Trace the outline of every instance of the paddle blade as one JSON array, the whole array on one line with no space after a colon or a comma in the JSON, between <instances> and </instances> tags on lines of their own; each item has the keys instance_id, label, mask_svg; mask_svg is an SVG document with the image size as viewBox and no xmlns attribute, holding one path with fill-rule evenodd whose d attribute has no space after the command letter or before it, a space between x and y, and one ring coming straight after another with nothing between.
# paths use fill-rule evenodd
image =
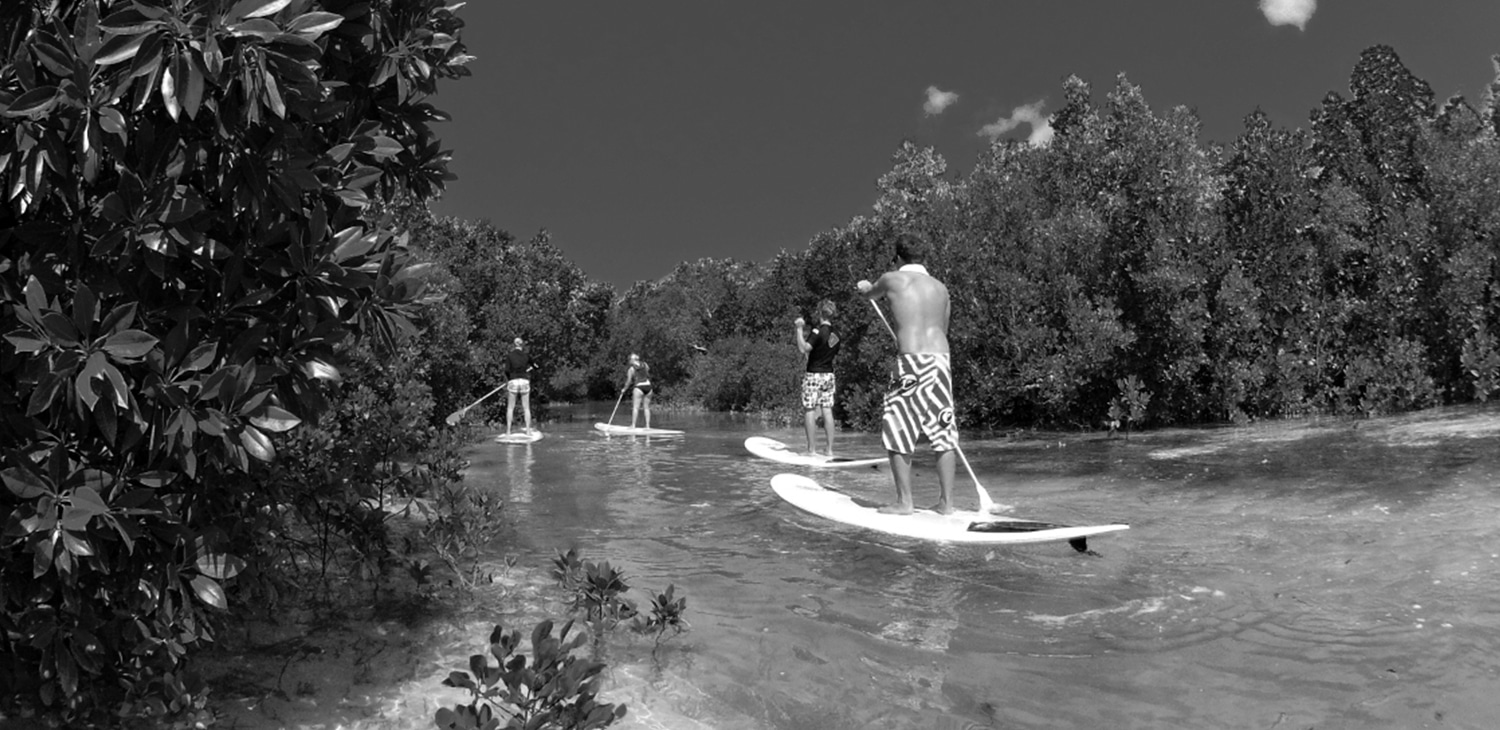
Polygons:
<instances>
[{"instance_id":1,"label":"paddle blade","mask_svg":"<svg viewBox=\"0 0 1500 730\"><path fill-rule=\"evenodd\" d=\"M445 422L450 426L456 426L468 409L467 407L458 410L450 414L446 417Z\"/></svg>"}]
</instances>

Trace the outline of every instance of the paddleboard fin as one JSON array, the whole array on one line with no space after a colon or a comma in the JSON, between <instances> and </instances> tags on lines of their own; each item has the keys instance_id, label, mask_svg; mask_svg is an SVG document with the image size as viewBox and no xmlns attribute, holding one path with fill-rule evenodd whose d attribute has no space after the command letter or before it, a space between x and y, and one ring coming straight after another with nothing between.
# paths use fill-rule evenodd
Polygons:
<instances>
[{"instance_id":1,"label":"paddleboard fin","mask_svg":"<svg viewBox=\"0 0 1500 730\"><path fill-rule=\"evenodd\" d=\"M1101 554L1087 547L1087 541L1086 537L1078 537L1068 541L1069 545L1079 552L1094 557L1103 557Z\"/></svg>"}]
</instances>

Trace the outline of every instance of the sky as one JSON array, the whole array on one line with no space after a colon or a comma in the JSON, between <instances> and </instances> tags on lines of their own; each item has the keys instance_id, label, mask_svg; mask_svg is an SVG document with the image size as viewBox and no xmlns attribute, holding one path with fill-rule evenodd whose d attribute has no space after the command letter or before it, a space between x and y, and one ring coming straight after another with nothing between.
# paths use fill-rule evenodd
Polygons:
<instances>
[{"instance_id":1,"label":"sky","mask_svg":"<svg viewBox=\"0 0 1500 730\"><path fill-rule=\"evenodd\" d=\"M1500 52L1500 0L759 0L752 2L700 0L471 0L459 12L473 76L443 84L433 102L452 117L436 127L457 176L433 209L440 215L487 221L523 240L546 228L554 244L590 277L623 291L638 281L659 279L681 262L707 257L764 262L872 210L877 183L903 139L937 149L954 172L965 173L994 138L1046 143L1047 117L1061 105L1063 80L1073 74L1089 82L1099 104L1123 72L1158 112L1183 104L1198 112L1204 141L1233 142L1247 115L1259 108L1281 127L1306 129L1310 113L1330 90L1348 96L1348 78L1361 51L1378 43L1392 46L1410 71L1430 84L1439 102L1460 93L1478 107L1496 72L1491 58Z\"/></svg>"}]
</instances>

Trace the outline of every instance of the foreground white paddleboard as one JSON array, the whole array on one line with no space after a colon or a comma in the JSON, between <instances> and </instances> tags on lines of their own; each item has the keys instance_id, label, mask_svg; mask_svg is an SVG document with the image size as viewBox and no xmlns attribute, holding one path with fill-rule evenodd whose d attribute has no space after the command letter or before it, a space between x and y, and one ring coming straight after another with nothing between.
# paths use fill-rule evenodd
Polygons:
<instances>
[{"instance_id":1,"label":"foreground white paddleboard","mask_svg":"<svg viewBox=\"0 0 1500 730\"><path fill-rule=\"evenodd\" d=\"M497 435L494 439L495 442L505 444L524 444L535 443L543 438L543 434L538 430L529 430Z\"/></svg>"},{"instance_id":2,"label":"foreground white paddleboard","mask_svg":"<svg viewBox=\"0 0 1500 730\"><path fill-rule=\"evenodd\" d=\"M626 426L603 423L595 423L595 429L608 434L637 435L682 435L685 431L677 430Z\"/></svg>"},{"instance_id":3,"label":"foreground white paddleboard","mask_svg":"<svg viewBox=\"0 0 1500 730\"><path fill-rule=\"evenodd\" d=\"M773 490L784 500L809 513L846 524L920 540L968 544L1019 544L1066 540L1079 552L1087 549L1085 537L1128 529L1126 524L1111 524L1080 526L1062 525L968 511L961 511L946 515L920 509L909 515L882 514L874 507L858 504L847 495L824 487L804 476L784 473L773 476L771 482Z\"/></svg>"},{"instance_id":4,"label":"foreground white paddleboard","mask_svg":"<svg viewBox=\"0 0 1500 730\"><path fill-rule=\"evenodd\" d=\"M888 458L884 456L858 458L840 457L829 458L825 455L812 455L796 452L783 442L765 437L753 436L745 439L745 447L753 455L780 463L815 468L849 468L876 465L887 463Z\"/></svg>"}]
</instances>

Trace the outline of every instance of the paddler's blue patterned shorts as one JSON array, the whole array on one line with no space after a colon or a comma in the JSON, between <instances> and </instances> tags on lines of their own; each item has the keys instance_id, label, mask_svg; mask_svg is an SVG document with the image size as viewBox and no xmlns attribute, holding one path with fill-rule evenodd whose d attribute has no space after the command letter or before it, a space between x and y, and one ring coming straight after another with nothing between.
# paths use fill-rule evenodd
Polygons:
<instances>
[{"instance_id":1,"label":"paddler's blue patterned shorts","mask_svg":"<svg viewBox=\"0 0 1500 730\"><path fill-rule=\"evenodd\" d=\"M957 449L958 434L954 415L950 358L948 354L920 354L902 353L897 356L897 388L885 395L882 423L882 441L888 451L909 455L923 438L928 439L936 452Z\"/></svg>"},{"instance_id":2,"label":"paddler's blue patterned shorts","mask_svg":"<svg viewBox=\"0 0 1500 730\"><path fill-rule=\"evenodd\" d=\"M835 373L804 373L801 392L801 397L803 408L809 411L824 408L832 408L834 399L835 387Z\"/></svg>"}]
</instances>

